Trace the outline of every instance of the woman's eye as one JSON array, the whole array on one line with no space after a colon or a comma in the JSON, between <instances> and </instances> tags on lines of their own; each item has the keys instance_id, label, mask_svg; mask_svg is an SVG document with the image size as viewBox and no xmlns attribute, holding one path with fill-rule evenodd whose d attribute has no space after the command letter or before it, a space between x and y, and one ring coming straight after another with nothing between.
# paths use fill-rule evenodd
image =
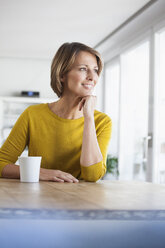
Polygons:
<instances>
[{"instance_id":1,"label":"woman's eye","mask_svg":"<svg viewBox=\"0 0 165 248\"><path fill-rule=\"evenodd\" d=\"M87 68L84 67L80 68L80 71L86 71L86 69Z\"/></svg>"},{"instance_id":2,"label":"woman's eye","mask_svg":"<svg viewBox=\"0 0 165 248\"><path fill-rule=\"evenodd\" d=\"M93 70L98 74L98 69Z\"/></svg>"}]
</instances>

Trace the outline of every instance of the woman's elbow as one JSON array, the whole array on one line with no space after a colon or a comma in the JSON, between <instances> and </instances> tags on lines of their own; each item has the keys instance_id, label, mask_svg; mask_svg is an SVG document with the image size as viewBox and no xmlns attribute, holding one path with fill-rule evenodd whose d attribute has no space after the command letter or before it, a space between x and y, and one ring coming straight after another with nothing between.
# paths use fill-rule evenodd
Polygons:
<instances>
[{"instance_id":1,"label":"woman's elbow","mask_svg":"<svg viewBox=\"0 0 165 248\"><path fill-rule=\"evenodd\" d=\"M81 166L81 175L83 179L84 180L90 182L96 182L103 177L106 171L106 167L104 165L102 161L98 163L90 166L88 167Z\"/></svg>"},{"instance_id":2,"label":"woman's elbow","mask_svg":"<svg viewBox=\"0 0 165 248\"><path fill-rule=\"evenodd\" d=\"M85 181L90 182L96 182L103 177L101 176L103 175L84 175L83 178Z\"/></svg>"}]
</instances>

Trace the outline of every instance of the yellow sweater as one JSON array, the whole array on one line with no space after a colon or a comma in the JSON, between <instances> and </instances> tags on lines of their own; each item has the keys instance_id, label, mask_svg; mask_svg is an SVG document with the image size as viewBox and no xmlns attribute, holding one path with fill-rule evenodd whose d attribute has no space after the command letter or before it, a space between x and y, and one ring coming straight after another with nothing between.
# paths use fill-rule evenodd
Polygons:
<instances>
[{"instance_id":1,"label":"yellow sweater","mask_svg":"<svg viewBox=\"0 0 165 248\"><path fill-rule=\"evenodd\" d=\"M41 104L28 107L21 115L14 126L10 134L0 150L0 176L5 165L15 163L27 145L28 147L28 156L42 156L41 168L55 169L70 173L75 177L79 179L83 179L87 181L96 181L104 175L106 171L106 158L108 145L111 133L111 119L105 114L95 110L94 115L96 132L98 141L103 157L103 161L100 162L87 167L80 165L80 159L82 142L84 123L84 117L77 119L65 119L58 116L50 110L48 104Z\"/></svg>"}]
</instances>

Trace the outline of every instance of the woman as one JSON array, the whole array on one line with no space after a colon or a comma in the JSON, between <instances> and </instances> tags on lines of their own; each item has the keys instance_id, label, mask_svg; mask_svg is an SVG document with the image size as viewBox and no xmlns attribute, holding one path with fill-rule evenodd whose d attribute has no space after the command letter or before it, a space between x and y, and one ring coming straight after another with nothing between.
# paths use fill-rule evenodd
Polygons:
<instances>
[{"instance_id":1,"label":"woman","mask_svg":"<svg viewBox=\"0 0 165 248\"><path fill-rule=\"evenodd\" d=\"M14 164L27 145L28 146L28 156L42 156L40 175L40 180L60 182L78 182L78 178L94 182L103 177L106 171L106 155L111 132L111 119L105 114L95 110L96 98L92 93L102 69L102 62L99 53L93 49L83 44L74 42L63 44L58 50L52 62L51 69L51 87L60 99L58 101L48 104L41 104L28 107L21 115L14 126L9 136L3 145L0 150L0 176L6 178L20 178L19 167Z\"/></svg>"}]
</instances>

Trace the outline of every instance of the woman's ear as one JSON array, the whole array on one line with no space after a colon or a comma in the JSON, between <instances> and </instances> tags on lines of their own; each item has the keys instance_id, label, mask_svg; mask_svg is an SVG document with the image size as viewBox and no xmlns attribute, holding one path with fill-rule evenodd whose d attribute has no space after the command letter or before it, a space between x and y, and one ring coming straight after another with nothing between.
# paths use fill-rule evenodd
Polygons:
<instances>
[{"instance_id":1,"label":"woman's ear","mask_svg":"<svg viewBox=\"0 0 165 248\"><path fill-rule=\"evenodd\" d=\"M65 76L63 74L60 79L61 79L61 82L64 82L65 80Z\"/></svg>"},{"instance_id":2,"label":"woman's ear","mask_svg":"<svg viewBox=\"0 0 165 248\"><path fill-rule=\"evenodd\" d=\"M64 80L63 81L63 77L64 76L60 77L60 81L63 82Z\"/></svg>"}]
</instances>

